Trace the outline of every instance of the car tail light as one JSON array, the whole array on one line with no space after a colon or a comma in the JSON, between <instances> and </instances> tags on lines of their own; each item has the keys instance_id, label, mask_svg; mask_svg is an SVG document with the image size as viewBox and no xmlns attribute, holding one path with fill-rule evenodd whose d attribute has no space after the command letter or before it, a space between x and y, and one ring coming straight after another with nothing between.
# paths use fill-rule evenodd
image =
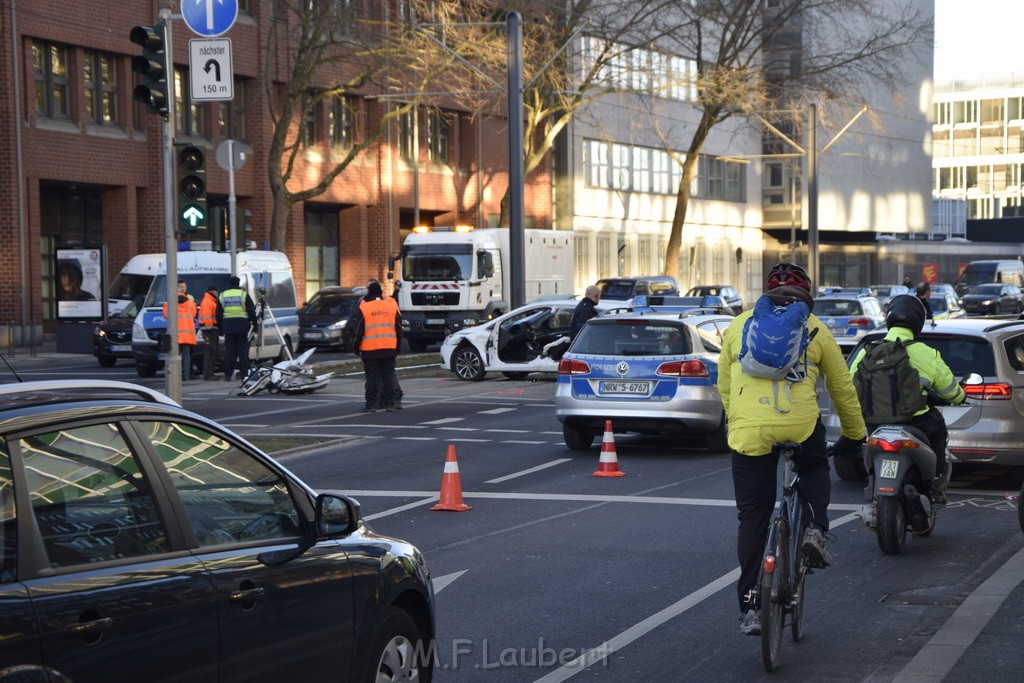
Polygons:
<instances>
[{"instance_id":1,"label":"car tail light","mask_svg":"<svg viewBox=\"0 0 1024 683\"><path fill-rule=\"evenodd\" d=\"M701 378L708 378L709 376L707 369L703 362L698 360L683 360L663 363L657 368L656 374L662 376L680 377Z\"/></svg>"},{"instance_id":2,"label":"car tail light","mask_svg":"<svg viewBox=\"0 0 1024 683\"><path fill-rule=\"evenodd\" d=\"M580 360L563 358L559 363L557 374L560 375L590 374L590 365Z\"/></svg>"},{"instance_id":3,"label":"car tail light","mask_svg":"<svg viewBox=\"0 0 1024 683\"><path fill-rule=\"evenodd\" d=\"M963 387L968 397L984 400L1007 400L1011 398L1012 394L1012 386L1007 383L985 383L976 385L967 385Z\"/></svg>"},{"instance_id":4,"label":"car tail light","mask_svg":"<svg viewBox=\"0 0 1024 683\"><path fill-rule=\"evenodd\" d=\"M867 327L874 328L875 326L871 319L866 317L857 317L849 320L848 325L858 327Z\"/></svg>"},{"instance_id":5,"label":"car tail light","mask_svg":"<svg viewBox=\"0 0 1024 683\"><path fill-rule=\"evenodd\" d=\"M868 445L877 447L886 452L896 452L905 448L918 448L922 445L915 440L909 439L903 439L891 441L874 437L872 437L867 440Z\"/></svg>"}]
</instances>

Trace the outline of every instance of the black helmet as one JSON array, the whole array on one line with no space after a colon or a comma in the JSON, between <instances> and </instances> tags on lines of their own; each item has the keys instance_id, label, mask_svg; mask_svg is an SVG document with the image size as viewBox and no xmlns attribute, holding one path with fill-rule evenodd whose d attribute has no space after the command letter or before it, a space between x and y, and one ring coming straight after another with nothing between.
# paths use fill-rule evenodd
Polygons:
<instances>
[{"instance_id":1,"label":"black helmet","mask_svg":"<svg viewBox=\"0 0 1024 683\"><path fill-rule=\"evenodd\" d=\"M915 337L921 333L926 319L926 312L923 302L915 295L906 294L896 296L889 301L886 317L886 327L902 327L910 330L914 333Z\"/></svg>"}]
</instances>

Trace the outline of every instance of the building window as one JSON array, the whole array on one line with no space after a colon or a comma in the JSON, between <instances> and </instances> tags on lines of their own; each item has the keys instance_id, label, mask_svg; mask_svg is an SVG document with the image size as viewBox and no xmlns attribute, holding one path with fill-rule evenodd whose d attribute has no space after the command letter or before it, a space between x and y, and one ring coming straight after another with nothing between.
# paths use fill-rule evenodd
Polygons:
<instances>
[{"instance_id":1,"label":"building window","mask_svg":"<svg viewBox=\"0 0 1024 683\"><path fill-rule=\"evenodd\" d=\"M319 102L311 92L304 96L302 103L302 117L300 133L300 138L303 146L308 147L314 146L318 143L319 137L317 111L319 107Z\"/></svg>"},{"instance_id":2,"label":"building window","mask_svg":"<svg viewBox=\"0 0 1024 683\"><path fill-rule=\"evenodd\" d=\"M36 114L52 118L70 118L68 71L68 49L63 46L33 41L32 48L33 71L35 83Z\"/></svg>"},{"instance_id":3,"label":"building window","mask_svg":"<svg viewBox=\"0 0 1024 683\"><path fill-rule=\"evenodd\" d=\"M574 288L582 292L589 285L594 283L589 279L590 269L590 238L589 234L576 234L574 237Z\"/></svg>"},{"instance_id":4,"label":"building window","mask_svg":"<svg viewBox=\"0 0 1024 683\"><path fill-rule=\"evenodd\" d=\"M234 79L234 99L227 101L218 102L218 122L219 134L222 139L246 140L245 119L245 80Z\"/></svg>"},{"instance_id":5,"label":"building window","mask_svg":"<svg viewBox=\"0 0 1024 683\"><path fill-rule=\"evenodd\" d=\"M309 300L320 289L327 286L338 286L340 282L340 262L338 229L339 217L337 211L319 210L312 208L305 211L305 267L306 275L305 300Z\"/></svg>"},{"instance_id":6,"label":"building window","mask_svg":"<svg viewBox=\"0 0 1024 683\"><path fill-rule=\"evenodd\" d=\"M174 72L174 89L176 128L178 133L193 136L204 136L206 132L203 103L192 102L189 84L189 77L186 69L176 68Z\"/></svg>"},{"instance_id":7,"label":"building window","mask_svg":"<svg viewBox=\"0 0 1024 683\"><path fill-rule=\"evenodd\" d=\"M118 122L117 104L118 94L116 71L116 57L111 54L86 50L84 54L83 69L85 93L85 112L87 120L107 126Z\"/></svg>"},{"instance_id":8,"label":"building window","mask_svg":"<svg viewBox=\"0 0 1024 683\"><path fill-rule=\"evenodd\" d=\"M339 147L346 149L353 147L355 143L355 114L353 104L353 98L346 96L337 96L332 99L328 123L328 132L332 146Z\"/></svg>"},{"instance_id":9,"label":"building window","mask_svg":"<svg viewBox=\"0 0 1024 683\"><path fill-rule=\"evenodd\" d=\"M603 278L610 277L614 275L611 271L611 238L607 235L597 235L596 253L597 259L598 279Z\"/></svg>"},{"instance_id":10,"label":"building window","mask_svg":"<svg viewBox=\"0 0 1024 683\"><path fill-rule=\"evenodd\" d=\"M590 139L585 146L586 157L587 181L590 186L598 188L609 188L608 176L610 171L609 150L609 144Z\"/></svg>"},{"instance_id":11,"label":"building window","mask_svg":"<svg viewBox=\"0 0 1024 683\"><path fill-rule=\"evenodd\" d=\"M441 110L433 109L428 112L428 148L430 161L439 164L447 164L449 157L449 148L450 126L447 116Z\"/></svg>"},{"instance_id":12,"label":"building window","mask_svg":"<svg viewBox=\"0 0 1024 683\"><path fill-rule=\"evenodd\" d=\"M629 145L617 144L612 144L611 189L620 190L630 190L631 177L631 165L630 154L631 148Z\"/></svg>"},{"instance_id":13,"label":"building window","mask_svg":"<svg viewBox=\"0 0 1024 683\"><path fill-rule=\"evenodd\" d=\"M398 119L398 133L399 153L402 159L414 160L415 156L415 108L400 115Z\"/></svg>"}]
</instances>

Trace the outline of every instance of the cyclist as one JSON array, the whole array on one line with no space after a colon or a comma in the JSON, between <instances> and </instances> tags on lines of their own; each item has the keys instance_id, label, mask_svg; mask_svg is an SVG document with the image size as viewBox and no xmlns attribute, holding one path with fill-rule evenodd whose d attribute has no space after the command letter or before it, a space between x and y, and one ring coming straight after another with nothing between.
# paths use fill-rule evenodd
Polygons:
<instances>
[{"instance_id":1,"label":"cyclist","mask_svg":"<svg viewBox=\"0 0 1024 683\"><path fill-rule=\"evenodd\" d=\"M914 295L901 295L891 299L886 317L886 324L889 329L884 339L890 341L916 342L905 346L910 363L919 374L922 385L922 393L927 394L930 388L942 401L952 404L962 404L966 398L966 394L938 352L915 338L922 332L927 314L920 298ZM936 473L930 487L930 498L936 504L946 504L945 460L944 455L948 441L948 432L942 413L926 405L910 419L909 424L923 432L928 439L936 456ZM861 349L851 365L850 372L854 374L866 350Z\"/></svg>"},{"instance_id":2,"label":"cyclist","mask_svg":"<svg viewBox=\"0 0 1024 683\"><path fill-rule=\"evenodd\" d=\"M829 527L827 508L830 500L831 482L824 428L821 422L815 387L821 374L841 422L842 434L835 447L838 452L847 453L859 449L867 436L858 399L840 348L823 323L812 314L806 324L814 334L806 350L807 372L801 381L791 384L791 409L783 413L775 406L773 380L745 374L738 360L744 325L753 313L747 310L735 319L726 330L719 363L718 386L728 420L728 442L732 452L732 471L739 522L737 550L741 573L737 586L740 609L740 632L749 635L760 635L760 611L757 602L757 579L776 497L778 455L771 455L774 442L797 442L803 447L799 460L799 494L810 510L809 521L800 549L812 564L823 567L832 563L823 538ZM801 266L781 262L772 268L767 277L766 294L777 306L802 301L813 309L810 278Z\"/></svg>"}]
</instances>

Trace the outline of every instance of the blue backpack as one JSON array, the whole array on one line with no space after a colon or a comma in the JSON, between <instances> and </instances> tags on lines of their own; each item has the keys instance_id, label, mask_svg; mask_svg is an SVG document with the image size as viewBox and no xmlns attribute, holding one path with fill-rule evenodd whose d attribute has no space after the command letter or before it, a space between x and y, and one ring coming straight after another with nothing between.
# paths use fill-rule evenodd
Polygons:
<instances>
[{"instance_id":1,"label":"blue backpack","mask_svg":"<svg viewBox=\"0 0 1024 683\"><path fill-rule=\"evenodd\" d=\"M817 330L810 334L806 325L810 314L810 307L801 300L784 305L779 305L766 295L762 295L757 302L750 317L744 325L738 359L744 372L749 375L773 380L775 384L775 408L781 412L790 412L792 405L784 409L778 404L778 381L786 381L786 396L789 403L790 385L805 379L807 366L806 349Z\"/></svg>"}]
</instances>

